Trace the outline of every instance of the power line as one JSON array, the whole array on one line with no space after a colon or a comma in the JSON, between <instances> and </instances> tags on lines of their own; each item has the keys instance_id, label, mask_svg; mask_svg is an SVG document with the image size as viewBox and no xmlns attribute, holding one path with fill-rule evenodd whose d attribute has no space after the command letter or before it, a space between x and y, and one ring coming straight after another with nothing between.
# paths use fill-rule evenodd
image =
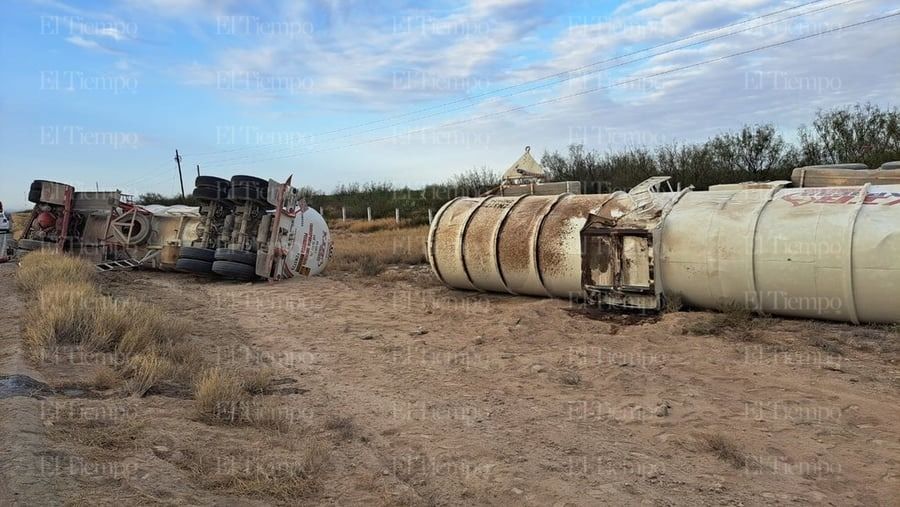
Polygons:
<instances>
[{"instance_id":1,"label":"power line","mask_svg":"<svg viewBox=\"0 0 900 507\"><path fill-rule=\"evenodd\" d=\"M786 12L822 2L826 0L814 0L802 4L777 10L744 20L733 22L719 27L697 32L688 36L640 49L614 57L589 63L582 66L543 76L493 90L416 110L358 124L309 135L311 137L324 136L385 122L394 119L402 118L489 96L526 85L564 76L600 65L689 40L700 36L756 21ZM223 154L250 149L246 147L238 147L226 150L216 150L187 155L194 157ZM814 10L799 14L804 15L819 12ZM842 4L835 4L825 8L829 8ZM792 18L785 18L777 22L788 20ZM756 28L767 25L761 25ZM272 145L277 143L268 143Z\"/></svg>"},{"instance_id":2,"label":"power line","mask_svg":"<svg viewBox=\"0 0 900 507\"><path fill-rule=\"evenodd\" d=\"M504 98L556 85L592 74L632 64L717 40L785 21L802 16L812 14L843 5L859 2L861 0L846 0L844 1L761 24L719 35L660 52L655 53L586 72L566 77L561 79L498 96ZM357 137L364 134L402 125L414 121L422 120L470 108L479 104L466 104L458 107L432 113L412 119L381 126L309 144L304 149L314 146L349 138ZM210 162L216 165L239 160L251 160L258 154L246 154L234 157L216 160ZM289 146L274 150L268 153L285 153L297 148ZM582 69L594 66L602 62L595 63L578 68ZM574 70L556 74L557 75L573 74ZM524 84L507 87L505 89L518 88ZM604 61L611 61L623 58L617 57ZM683 40L693 38L698 34L682 39ZM500 89L490 93L495 93L504 89ZM719 31L725 27L711 31ZM540 79L535 81L541 81L546 79Z\"/></svg>"},{"instance_id":3,"label":"power line","mask_svg":"<svg viewBox=\"0 0 900 507\"><path fill-rule=\"evenodd\" d=\"M371 139L347 145L320 149L307 152L258 160L263 161L278 160L338 149L345 149L350 147L379 142L419 132L424 132L477 121L546 104L557 102L607 89L678 72L772 48L833 33L900 16L900 10L889 14L803 36L753 48L656 73L585 90L575 93L508 109L471 118L446 123L401 134Z\"/></svg>"}]
</instances>

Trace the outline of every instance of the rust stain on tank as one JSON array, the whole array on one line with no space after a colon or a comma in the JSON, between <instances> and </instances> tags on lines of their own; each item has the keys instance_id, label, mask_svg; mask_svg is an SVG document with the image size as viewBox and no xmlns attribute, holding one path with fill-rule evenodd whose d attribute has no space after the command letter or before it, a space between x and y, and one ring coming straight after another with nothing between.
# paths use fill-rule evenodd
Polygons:
<instances>
[{"instance_id":1,"label":"rust stain on tank","mask_svg":"<svg viewBox=\"0 0 900 507\"><path fill-rule=\"evenodd\" d=\"M440 218L440 225L435 232L433 248L438 269L445 279L461 271L461 262L457 255L457 248L459 233L469 210L478 204L478 200L472 199L461 199L450 206Z\"/></svg>"},{"instance_id":2,"label":"rust stain on tank","mask_svg":"<svg viewBox=\"0 0 900 507\"><path fill-rule=\"evenodd\" d=\"M540 268L545 277L556 277L571 276L577 281L580 277L580 232L586 221L591 211L602 203L602 197L591 195L575 195L563 199L546 218L539 240L538 256Z\"/></svg>"},{"instance_id":3,"label":"rust stain on tank","mask_svg":"<svg viewBox=\"0 0 900 507\"><path fill-rule=\"evenodd\" d=\"M543 211L553 198L542 196L528 196L523 199L509 215L500 233L498 244L500 262L504 275L515 272L520 273L533 269L531 265L531 238Z\"/></svg>"},{"instance_id":4,"label":"rust stain on tank","mask_svg":"<svg viewBox=\"0 0 900 507\"><path fill-rule=\"evenodd\" d=\"M491 198L480 207L473 215L466 230L463 248L463 255L469 272L475 281L477 272L481 277L490 277L489 282L500 283L499 277L494 276L497 272L494 250L493 234L502 216L514 202L516 198L502 197Z\"/></svg>"}]
</instances>

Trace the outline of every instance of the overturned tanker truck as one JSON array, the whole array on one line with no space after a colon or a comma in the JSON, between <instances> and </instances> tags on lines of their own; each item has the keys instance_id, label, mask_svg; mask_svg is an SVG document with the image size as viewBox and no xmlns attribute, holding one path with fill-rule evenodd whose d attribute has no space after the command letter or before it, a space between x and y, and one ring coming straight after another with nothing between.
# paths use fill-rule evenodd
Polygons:
<instances>
[{"instance_id":1,"label":"overturned tanker truck","mask_svg":"<svg viewBox=\"0 0 900 507\"><path fill-rule=\"evenodd\" d=\"M308 206L298 190L290 185L290 178L284 183L239 174L229 180L208 176L197 176L193 193L200 206L138 205L120 191L98 192L81 192L67 184L42 180L33 181L28 197L35 205L16 246L18 255L40 249L53 249L70 252L92 259L100 271L142 267L200 273L210 273L237 280L277 280L299 275L316 275L324 270L332 255L332 242L326 222L318 212Z\"/></svg>"},{"instance_id":2,"label":"overturned tanker truck","mask_svg":"<svg viewBox=\"0 0 900 507\"><path fill-rule=\"evenodd\" d=\"M660 189L669 177L652 177L627 192L586 195L537 191L547 183L514 181L485 197L453 199L438 211L428 233L427 252L432 271L443 283L453 288L525 295L570 298L613 309L660 311L671 298L701 308L718 309L735 305L762 313L862 323L900 323L900 171L894 162L867 172L874 184L845 166L803 168L794 172L794 182L784 181L713 186L707 191ZM817 188L803 185L817 180Z\"/></svg>"}]
</instances>

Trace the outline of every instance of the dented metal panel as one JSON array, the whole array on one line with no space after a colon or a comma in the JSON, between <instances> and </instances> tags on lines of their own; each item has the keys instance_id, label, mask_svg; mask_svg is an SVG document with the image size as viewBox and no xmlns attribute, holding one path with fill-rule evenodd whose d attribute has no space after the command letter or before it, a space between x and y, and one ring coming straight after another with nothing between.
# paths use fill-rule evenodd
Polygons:
<instances>
[{"instance_id":1,"label":"dented metal panel","mask_svg":"<svg viewBox=\"0 0 900 507\"><path fill-rule=\"evenodd\" d=\"M431 227L428 250L433 270L443 282L451 287L541 296L578 297L583 296L580 265L581 255L580 233L591 211L604 202L606 196L561 194L552 196L525 195L516 197L500 196L455 199L440 210Z\"/></svg>"},{"instance_id":2,"label":"dented metal panel","mask_svg":"<svg viewBox=\"0 0 900 507\"><path fill-rule=\"evenodd\" d=\"M678 293L687 304L717 309L726 303L772 314L856 322L900 322L900 307L896 303L900 288L900 186L866 187L808 189L758 190L690 193L674 207L662 228L661 257L659 261L661 281L667 293Z\"/></svg>"},{"instance_id":3,"label":"dented metal panel","mask_svg":"<svg viewBox=\"0 0 900 507\"><path fill-rule=\"evenodd\" d=\"M716 309L731 304L770 314L855 322L900 322L900 185L827 188L784 188L783 181L770 184L737 185L714 191L658 193L645 186L633 194L496 197L454 200L440 210L429 234L429 253L433 269L450 287L560 297L587 297L588 301L625 308L659 309L665 297L678 297L691 306Z\"/></svg>"}]
</instances>

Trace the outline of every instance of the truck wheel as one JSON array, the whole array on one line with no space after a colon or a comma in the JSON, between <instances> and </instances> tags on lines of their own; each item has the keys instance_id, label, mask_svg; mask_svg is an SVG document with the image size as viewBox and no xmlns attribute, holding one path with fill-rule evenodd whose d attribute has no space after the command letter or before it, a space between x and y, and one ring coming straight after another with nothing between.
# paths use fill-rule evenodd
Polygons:
<instances>
[{"instance_id":1,"label":"truck wheel","mask_svg":"<svg viewBox=\"0 0 900 507\"><path fill-rule=\"evenodd\" d=\"M179 258L176 262L176 270L185 272L204 273L208 273L212 272L212 262L188 258Z\"/></svg>"},{"instance_id":2,"label":"truck wheel","mask_svg":"<svg viewBox=\"0 0 900 507\"><path fill-rule=\"evenodd\" d=\"M255 267L246 264L235 262L221 260L217 260L212 265L212 271L215 273L227 278L250 281L257 279L255 272Z\"/></svg>"},{"instance_id":3,"label":"truck wheel","mask_svg":"<svg viewBox=\"0 0 900 507\"><path fill-rule=\"evenodd\" d=\"M255 269L256 264L257 254L253 252L248 252L240 250L236 250L227 248L220 248L215 250L215 255L214 257L216 261L225 261L243 264L251 266Z\"/></svg>"},{"instance_id":4,"label":"truck wheel","mask_svg":"<svg viewBox=\"0 0 900 507\"><path fill-rule=\"evenodd\" d=\"M215 250L213 249L192 247L188 246L181 246L179 253L179 258L199 260L211 263L215 260Z\"/></svg>"},{"instance_id":5,"label":"truck wheel","mask_svg":"<svg viewBox=\"0 0 900 507\"><path fill-rule=\"evenodd\" d=\"M263 188L241 184L235 184L228 190L227 199L238 202L247 201L266 201L267 193Z\"/></svg>"},{"instance_id":6,"label":"truck wheel","mask_svg":"<svg viewBox=\"0 0 900 507\"><path fill-rule=\"evenodd\" d=\"M263 188L268 188L268 181L257 177L246 175L236 175L231 178L231 186L239 185L248 187Z\"/></svg>"},{"instance_id":7,"label":"truck wheel","mask_svg":"<svg viewBox=\"0 0 900 507\"><path fill-rule=\"evenodd\" d=\"M216 188L212 187L202 187L198 186L193 190L192 195L199 199L216 200L225 198L228 194L227 187Z\"/></svg>"},{"instance_id":8,"label":"truck wheel","mask_svg":"<svg viewBox=\"0 0 900 507\"><path fill-rule=\"evenodd\" d=\"M198 176L195 180L195 187L204 187L220 189L226 189L230 185L228 180L221 178L210 176Z\"/></svg>"}]
</instances>

